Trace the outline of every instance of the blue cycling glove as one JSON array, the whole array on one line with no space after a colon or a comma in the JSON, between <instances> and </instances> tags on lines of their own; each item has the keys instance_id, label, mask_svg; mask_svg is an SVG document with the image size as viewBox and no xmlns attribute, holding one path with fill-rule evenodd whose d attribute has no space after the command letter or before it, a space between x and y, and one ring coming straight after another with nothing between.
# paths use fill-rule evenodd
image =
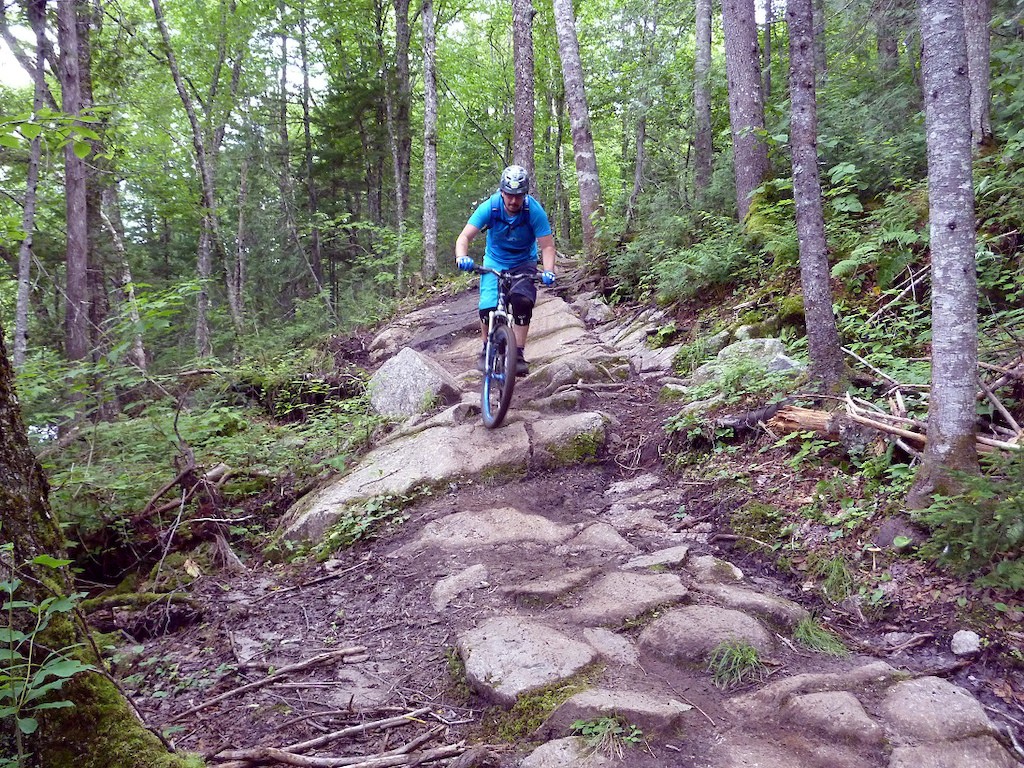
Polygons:
<instances>
[{"instance_id":1,"label":"blue cycling glove","mask_svg":"<svg viewBox=\"0 0 1024 768\"><path fill-rule=\"evenodd\" d=\"M457 266L459 270L466 271L472 271L475 266L473 259L468 256L457 257Z\"/></svg>"},{"instance_id":2,"label":"blue cycling glove","mask_svg":"<svg viewBox=\"0 0 1024 768\"><path fill-rule=\"evenodd\" d=\"M549 270L544 270L541 275L541 280L545 286L550 286L554 284L556 279L555 273Z\"/></svg>"}]
</instances>

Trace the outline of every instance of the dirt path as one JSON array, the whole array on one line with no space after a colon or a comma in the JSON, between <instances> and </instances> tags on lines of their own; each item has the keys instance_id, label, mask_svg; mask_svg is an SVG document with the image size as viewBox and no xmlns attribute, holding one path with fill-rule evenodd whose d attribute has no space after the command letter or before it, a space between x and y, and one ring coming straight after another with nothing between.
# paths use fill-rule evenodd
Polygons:
<instances>
[{"instance_id":1,"label":"dirt path","mask_svg":"<svg viewBox=\"0 0 1024 768\"><path fill-rule=\"evenodd\" d=\"M149 723L167 724L178 747L203 753L220 765L290 764L303 766L435 764L457 766L690 766L706 768L834 766L1011 768L1013 745L972 694L941 676L963 666L952 658L933 658L930 671L899 656L829 655L802 644L795 630L810 617L798 588L718 547L717 530L698 513L716 504L700 481L683 482L663 470L658 457L665 408L656 399L670 354L639 345L659 320L603 322L597 305L549 299L538 316L528 350L534 373L518 387L508 427L487 433L470 414L459 441L502 441L519 429L527 435L519 456L495 472L433 477L430 491L396 513L381 509L378 535L313 566L260 566L245 574L212 573L195 580L190 591L204 607L201 623L147 641L118 659ZM472 405L477 341L460 305L425 310L406 329L390 329L386 345L420 347L460 380ZM739 655L757 649L756 676L731 687L711 673L725 642ZM552 426L591 412L601 416L601 445L582 444L578 435L551 442ZM573 735L580 720L591 737L609 737L598 753ZM331 652L317 664L267 681L268 673ZM572 379L584 366L558 373L575 359L597 364L597 373ZM254 688L190 713L216 696L248 682ZM316 738L325 743L280 754L270 750ZM633 374L623 380L617 361L631 363Z\"/></svg>"}]
</instances>

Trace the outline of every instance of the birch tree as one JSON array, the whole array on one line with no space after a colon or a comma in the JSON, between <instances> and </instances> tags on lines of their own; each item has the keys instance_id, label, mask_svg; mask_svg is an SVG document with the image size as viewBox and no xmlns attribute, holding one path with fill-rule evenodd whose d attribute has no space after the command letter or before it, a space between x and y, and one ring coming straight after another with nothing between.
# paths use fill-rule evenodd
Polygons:
<instances>
[{"instance_id":1,"label":"birch tree","mask_svg":"<svg viewBox=\"0 0 1024 768\"><path fill-rule=\"evenodd\" d=\"M949 491L955 483L950 474L955 471L978 471L975 434L978 346L977 292L970 114L970 92L962 0L919 0L928 169L928 189L931 260L932 365L926 448L910 494L911 506L926 505L932 493Z\"/></svg>"},{"instance_id":2,"label":"birch tree","mask_svg":"<svg viewBox=\"0 0 1024 768\"><path fill-rule=\"evenodd\" d=\"M975 149L979 149L993 145L993 137L990 114L992 97L990 85L990 44L991 0L963 0L968 70L970 82L970 111L972 138Z\"/></svg>"},{"instance_id":3,"label":"birch tree","mask_svg":"<svg viewBox=\"0 0 1024 768\"><path fill-rule=\"evenodd\" d=\"M750 195L767 177L769 168L766 145L758 133L764 131L764 110L754 0L722 0L722 14L725 40L731 132L732 136L737 207L740 220L744 219L749 209Z\"/></svg>"},{"instance_id":4,"label":"birch tree","mask_svg":"<svg viewBox=\"0 0 1024 768\"><path fill-rule=\"evenodd\" d=\"M712 0L696 0L695 13L694 102L694 116L695 186L698 196L710 186L713 157L710 82L712 43Z\"/></svg>"},{"instance_id":5,"label":"birch tree","mask_svg":"<svg viewBox=\"0 0 1024 768\"><path fill-rule=\"evenodd\" d=\"M512 0L513 21L514 103L513 162L522 166L527 170L531 179L535 180L534 165L535 150L534 131L535 114L534 59L532 27L533 19L536 13L532 6L531 0Z\"/></svg>"},{"instance_id":6,"label":"birch tree","mask_svg":"<svg viewBox=\"0 0 1024 768\"><path fill-rule=\"evenodd\" d=\"M566 105L570 120L580 200L584 250L593 261L597 258L597 224L602 214L601 187L585 91L583 72L571 0L554 0L554 16L564 83Z\"/></svg>"},{"instance_id":7,"label":"birch tree","mask_svg":"<svg viewBox=\"0 0 1024 768\"><path fill-rule=\"evenodd\" d=\"M816 102L812 0L788 0L786 16L789 29L792 168L802 292L810 361L809 377L825 391L836 392L841 388L844 378L842 352L832 307L832 300L817 152L817 106Z\"/></svg>"},{"instance_id":8,"label":"birch tree","mask_svg":"<svg viewBox=\"0 0 1024 768\"><path fill-rule=\"evenodd\" d=\"M424 192L423 231L424 247L423 278L429 282L436 276L438 251L437 153L438 94L437 89L435 20L432 0L424 0L422 11L424 70Z\"/></svg>"},{"instance_id":9,"label":"birch tree","mask_svg":"<svg viewBox=\"0 0 1024 768\"><path fill-rule=\"evenodd\" d=\"M41 135L36 135L30 142L26 187L22 216L22 227L24 237L19 245L15 323L13 346L13 363L17 367L24 363L27 351L32 247L42 147ZM33 112L37 116L44 104L44 98L47 90L45 76L45 50L46 46L45 25L46 0L30 0L27 9L28 19L35 36L36 48L33 76L34 91Z\"/></svg>"},{"instance_id":10,"label":"birch tree","mask_svg":"<svg viewBox=\"0 0 1024 768\"><path fill-rule=\"evenodd\" d=\"M68 360L84 360L89 353L89 312L88 273L89 249L87 215L87 169L84 159L77 153L78 143L69 141L64 148L66 237L65 330L65 354ZM60 75L62 110L67 115L80 115L83 106L82 75L80 66L79 14L82 0L66 0L57 4L58 42L60 50Z\"/></svg>"}]
</instances>

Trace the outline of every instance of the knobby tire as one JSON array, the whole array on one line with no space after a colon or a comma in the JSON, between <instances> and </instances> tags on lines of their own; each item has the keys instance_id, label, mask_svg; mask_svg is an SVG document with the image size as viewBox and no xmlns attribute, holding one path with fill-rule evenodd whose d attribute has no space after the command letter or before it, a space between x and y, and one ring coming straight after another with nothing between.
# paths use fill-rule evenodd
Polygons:
<instances>
[{"instance_id":1,"label":"knobby tire","mask_svg":"<svg viewBox=\"0 0 1024 768\"><path fill-rule=\"evenodd\" d=\"M518 353L514 335L511 328L506 325L500 325L495 330L488 348L488 359L483 379L481 395L481 409L483 422L486 428L493 429L499 427L503 421L510 405L515 384Z\"/></svg>"}]
</instances>

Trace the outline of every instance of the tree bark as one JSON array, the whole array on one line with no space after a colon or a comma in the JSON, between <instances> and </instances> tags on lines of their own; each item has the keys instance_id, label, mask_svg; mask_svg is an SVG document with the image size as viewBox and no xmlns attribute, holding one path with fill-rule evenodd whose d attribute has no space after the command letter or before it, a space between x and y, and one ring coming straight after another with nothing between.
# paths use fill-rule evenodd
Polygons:
<instances>
[{"instance_id":1,"label":"tree bark","mask_svg":"<svg viewBox=\"0 0 1024 768\"><path fill-rule=\"evenodd\" d=\"M694 182L698 199L709 186L711 181L713 155L710 83L712 40L712 0L696 0L694 80L694 121L695 127L694 150Z\"/></svg>"},{"instance_id":2,"label":"tree bark","mask_svg":"<svg viewBox=\"0 0 1024 768\"><path fill-rule=\"evenodd\" d=\"M438 243L437 158L437 146L438 96L437 89L435 20L432 0L424 0L422 10L424 70L424 177L423 226L424 256L422 269L423 279L430 283L437 273Z\"/></svg>"},{"instance_id":3,"label":"tree bark","mask_svg":"<svg viewBox=\"0 0 1024 768\"><path fill-rule=\"evenodd\" d=\"M311 225L309 254L315 279L322 286L324 278L321 247L320 230L318 223L318 198L314 170L310 107L311 95L307 37L308 39L306 6L304 0L299 3L300 23L300 53L303 82L302 93L304 152L307 193L307 208Z\"/></svg>"},{"instance_id":4,"label":"tree bark","mask_svg":"<svg viewBox=\"0 0 1024 768\"><path fill-rule=\"evenodd\" d=\"M722 0L722 11L725 40L731 129L733 145L735 185L738 214L741 221L746 217L750 203L750 194L768 177L769 169L766 144L757 133L764 130L764 110L756 24L753 0Z\"/></svg>"},{"instance_id":5,"label":"tree bark","mask_svg":"<svg viewBox=\"0 0 1024 768\"><path fill-rule=\"evenodd\" d=\"M763 82L763 97L766 102L771 98L772 90L771 63L772 65L772 29L774 21L774 12L770 0L769 0L765 12L765 20L763 28L762 62Z\"/></svg>"},{"instance_id":6,"label":"tree bark","mask_svg":"<svg viewBox=\"0 0 1024 768\"><path fill-rule=\"evenodd\" d=\"M514 100L513 162L522 166L527 170L531 179L535 178L534 158L535 154L534 125L535 119L534 58L532 28L533 17L536 13L532 6L531 0L512 0L513 20Z\"/></svg>"},{"instance_id":7,"label":"tree bark","mask_svg":"<svg viewBox=\"0 0 1024 768\"><path fill-rule=\"evenodd\" d=\"M86 163L75 154L75 143L70 141L64 147L65 167L65 200L67 243L66 256L65 319L65 356L74 361L86 359L89 351L89 303L88 280L89 253L87 212ZM60 50L60 76L63 112L72 116L79 115L83 107L82 78L80 63L78 17L82 0L68 0L58 3L58 39Z\"/></svg>"},{"instance_id":8,"label":"tree bark","mask_svg":"<svg viewBox=\"0 0 1024 768\"><path fill-rule=\"evenodd\" d=\"M141 318L135 293L132 274L124 244L123 228L116 186L107 186L103 192L103 207L100 212L106 230L119 262L121 276L119 288L121 293L121 299L133 328L132 340L125 358L143 373L147 373L147 363L143 337L141 331Z\"/></svg>"},{"instance_id":9,"label":"tree bark","mask_svg":"<svg viewBox=\"0 0 1024 768\"><path fill-rule=\"evenodd\" d=\"M927 140L932 302L932 353L931 396L929 400L927 446L908 501L914 506L927 504L932 494L954 488L953 471L978 471L975 437L975 396L977 389L977 294L970 113L970 91L962 0L919 0L919 9L923 55L922 62Z\"/></svg>"},{"instance_id":10,"label":"tree bark","mask_svg":"<svg viewBox=\"0 0 1024 768\"><path fill-rule=\"evenodd\" d=\"M843 355L833 312L817 151L817 131L812 0L788 0L787 7L790 58L791 144L794 195L804 313L807 332L810 362L809 378L826 392L836 393L843 387L844 379Z\"/></svg>"},{"instance_id":11,"label":"tree bark","mask_svg":"<svg viewBox=\"0 0 1024 768\"><path fill-rule=\"evenodd\" d=\"M992 96L990 86L990 38L991 4L990 0L963 0L968 68L970 84L970 107L972 138L975 149L982 149L993 145L993 135L990 116Z\"/></svg>"},{"instance_id":12,"label":"tree bark","mask_svg":"<svg viewBox=\"0 0 1024 768\"><path fill-rule=\"evenodd\" d=\"M878 68L883 74L895 71L899 65L899 53L898 49L896 15L894 11L895 0L874 0L871 10L871 16L875 27Z\"/></svg>"},{"instance_id":13,"label":"tree bark","mask_svg":"<svg viewBox=\"0 0 1024 768\"><path fill-rule=\"evenodd\" d=\"M555 144L555 209L557 213L560 241L564 249L569 249L571 242L571 229L570 206L568 192L564 175L564 165L562 157L562 148L564 141L565 107L564 93L559 92L554 98L554 110L557 126Z\"/></svg>"},{"instance_id":14,"label":"tree bark","mask_svg":"<svg viewBox=\"0 0 1024 768\"><path fill-rule=\"evenodd\" d=\"M580 200L584 249L593 266L600 268L597 238L597 227L603 214L601 196L601 187L584 85L584 79L571 0L553 0L554 12L565 91L566 104L570 119Z\"/></svg>"},{"instance_id":15,"label":"tree bark","mask_svg":"<svg viewBox=\"0 0 1024 768\"><path fill-rule=\"evenodd\" d=\"M40 766L74 765L78 768L197 768L199 762L169 754L158 738L140 723L130 705L110 679L97 672L83 672L70 679L58 695L75 707L45 711L29 746ZM36 603L54 595L70 595L73 591L72 577L67 567L51 568L31 562L42 555L66 560L64 541L57 517L50 508L46 477L31 450L14 389L14 377L0 329L0 433L5 437L0 442L0 509L4 509L3 526L4 541L13 544L13 551L0 564L4 572L16 567L22 576L21 597ZM96 654L85 627L70 614L56 614L39 642L47 648L68 649L82 661L102 670L104 662Z\"/></svg>"},{"instance_id":16,"label":"tree bark","mask_svg":"<svg viewBox=\"0 0 1024 768\"><path fill-rule=\"evenodd\" d=\"M42 146L41 136L31 139L27 171L26 188L22 218L22 230L26 235L19 245L15 326L13 345L13 362L16 367L23 365L26 358L28 342L28 321L29 313L32 247ZM30 0L27 5L28 18L36 39L36 54L33 74L34 88L33 111L36 115L43 108L46 89L45 72L45 16L46 0Z\"/></svg>"}]
</instances>

